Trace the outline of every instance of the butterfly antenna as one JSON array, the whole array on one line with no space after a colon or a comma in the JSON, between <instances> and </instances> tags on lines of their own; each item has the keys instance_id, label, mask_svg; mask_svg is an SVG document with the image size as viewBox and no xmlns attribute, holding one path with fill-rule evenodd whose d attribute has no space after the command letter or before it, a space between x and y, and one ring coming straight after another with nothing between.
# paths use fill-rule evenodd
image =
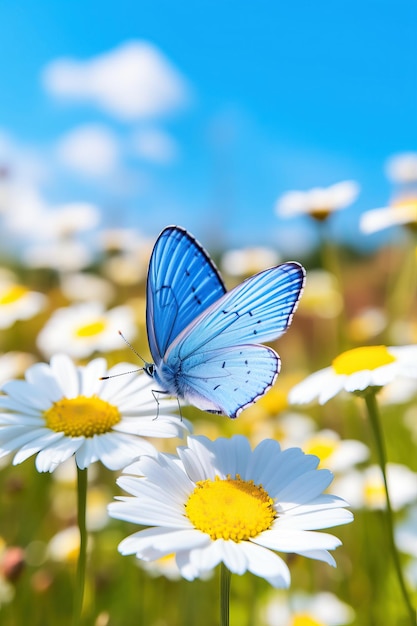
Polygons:
<instances>
[{"instance_id":1,"label":"butterfly antenna","mask_svg":"<svg viewBox=\"0 0 417 626\"><path fill-rule=\"evenodd\" d=\"M119 329L118 333L126 344L141 361L146 365L146 361L143 358L136 350L132 345L125 337L121 331Z\"/></svg>"},{"instance_id":2,"label":"butterfly antenna","mask_svg":"<svg viewBox=\"0 0 417 626\"><path fill-rule=\"evenodd\" d=\"M100 377L99 380L106 380L120 376L126 375L129 374L136 373L143 370L143 368L140 368L133 370L107 376Z\"/></svg>"},{"instance_id":3,"label":"butterfly antenna","mask_svg":"<svg viewBox=\"0 0 417 626\"><path fill-rule=\"evenodd\" d=\"M146 361L143 358L135 349L129 341L124 337L123 333L119 330L118 332L121 337L127 345L142 362L146 365ZM108 379L128 374L137 373L135 372L143 371L144 368L140 368L133 370L119 373L108 376L100 377L99 380L108 380Z\"/></svg>"}]
</instances>

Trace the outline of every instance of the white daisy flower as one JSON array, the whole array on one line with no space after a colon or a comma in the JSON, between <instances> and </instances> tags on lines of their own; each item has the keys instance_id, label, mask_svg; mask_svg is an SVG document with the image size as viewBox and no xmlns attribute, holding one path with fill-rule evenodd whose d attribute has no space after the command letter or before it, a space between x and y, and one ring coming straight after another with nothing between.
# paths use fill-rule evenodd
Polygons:
<instances>
[{"instance_id":1,"label":"white daisy flower","mask_svg":"<svg viewBox=\"0 0 417 626\"><path fill-rule=\"evenodd\" d=\"M391 156L386 163L386 171L387 175L394 183L401 184L417 183L417 152L406 152Z\"/></svg>"},{"instance_id":2,"label":"white daisy flower","mask_svg":"<svg viewBox=\"0 0 417 626\"><path fill-rule=\"evenodd\" d=\"M223 271L231 276L249 276L261 271L272 266L276 265L280 262L280 258L278 254L274 249L265 247L253 247L249 248L232 249L225 252L222 257L221 262Z\"/></svg>"},{"instance_id":3,"label":"white daisy flower","mask_svg":"<svg viewBox=\"0 0 417 626\"><path fill-rule=\"evenodd\" d=\"M301 314L317 316L323 319L329 319L337 317L340 313L343 307L343 299L338 286L338 282L335 276L324 270L311 270L308 274L308 278L303 293L303 297L300 301L298 310Z\"/></svg>"},{"instance_id":4,"label":"white daisy flower","mask_svg":"<svg viewBox=\"0 0 417 626\"><path fill-rule=\"evenodd\" d=\"M184 579L193 580L222 562L230 571L240 575L247 571L264 578L276 587L289 587L290 575L287 565L273 550L298 554L335 565L335 561L328 551L341 545L341 541L332 535L315 531L352 521L352 514L343 507L346 503L338 498L323 492L333 479L329 470L317 470L318 458L304 454L299 447L282 451L277 441L269 439L262 442L252 451L248 440L240 435L229 439L222 438L211 441L205 437L188 437L188 447L178 448L179 459L163 454L153 458L144 456L125 470L131 476L122 476L117 484L134 497L121 497L109 506L110 516L151 527L135 533L121 542L118 550L123 554L134 554L143 560L154 560L175 552L177 564Z\"/></svg>"},{"instance_id":5,"label":"white daisy flower","mask_svg":"<svg viewBox=\"0 0 417 626\"><path fill-rule=\"evenodd\" d=\"M360 230L365 234L371 234L394 226L411 225L415 226L417 222L417 195L415 191L412 195L408 193L392 200L389 206L369 210L362 214L359 224Z\"/></svg>"},{"instance_id":6,"label":"white daisy flower","mask_svg":"<svg viewBox=\"0 0 417 626\"><path fill-rule=\"evenodd\" d=\"M344 472L351 468L355 465L368 459L369 455L369 448L362 442L355 440L344 440L340 438L339 434L329 428L315 433L301 444L303 451L308 454L316 455L320 460L320 466L327 468L334 472Z\"/></svg>"},{"instance_id":7,"label":"white daisy flower","mask_svg":"<svg viewBox=\"0 0 417 626\"><path fill-rule=\"evenodd\" d=\"M99 459L107 468L114 470L122 468L142 454L156 454L153 445L142 437L159 437L163 438L181 436L184 429L188 429L187 423L167 411L176 406L174 401L159 399L159 415L155 420L157 409L150 378L143 374L132 373L109 380L100 380L105 375L112 375L132 370L132 364L119 364L108 371L105 359L95 359L85 366L77 366L65 355L55 355L49 364L38 363L28 369L24 381L14 380L5 384L3 390L6 395L0 397L0 408L8 410L0 414L0 458L12 452L16 452L12 463L17 465L36 453L36 467L39 472L52 471L60 464L73 455L79 468L84 469Z\"/></svg>"},{"instance_id":8,"label":"white daisy flower","mask_svg":"<svg viewBox=\"0 0 417 626\"><path fill-rule=\"evenodd\" d=\"M289 394L289 402L295 404L309 403L315 399L322 405L342 391L357 393L365 392L369 388L377 389L386 385L401 376L413 378L417 377L417 345L394 347L380 346L368 346L351 349L341 354L334 359L331 366L315 372L293 388Z\"/></svg>"},{"instance_id":9,"label":"white daisy flower","mask_svg":"<svg viewBox=\"0 0 417 626\"><path fill-rule=\"evenodd\" d=\"M277 201L275 209L278 215L284 217L292 217L296 215L305 214L309 215L319 221L323 221L333 212L347 207L355 201L359 193L359 185L354 181L349 180L340 182L326 188L313 188L307 191L291 191L286 193Z\"/></svg>"},{"instance_id":10,"label":"white daisy flower","mask_svg":"<svg viewBox=\"0 0 417 626\"><path fill-rule=\"evenodd\" d=\"M66 239L61 241L46 241L38 244L34 243L26 246L22 254L25 264L32 268L50 268L59 272L70 272L82 270L93 262L93 255L91 250L85 243L71 239Z\"/></svg>"},{"instance_id":11,"label":"white daisy flower","mask_svg":"<svg viewBox=\"0 0 417 626\"><path fill-rule=\"evenodd\" d=\"M20 284L3 279L0 283L0 329L10 328L17 320L26 320L31 318L38 314L45 308L47 300L46 296L37 292L31 291L26 287Z\"/></svg>"},{"instance_id":12,"label":"white daisy flower","mask_svg":"<svg viewBox=\"0 0 417 626\"><path fill-rule=\"evenodd\" d=\"M290 599L282 597L275 597L267 603L263 611L265 615L265 622L267 626L340 626L351 623L355 617L355 612L351 607L338 599L334 594L327 592L323 592L312 595L301 593L296 593L291 595Z\"/></svg>"},{"instance_id":13,"label":"white daisy flower","mask_svg":"<svg viewBox=\"0 0 417 626\"><path fill-rule=\"evenodd\" d=\"M353 509L363 509L380 510L386 508L386 493L381 470L379 466L373 464L362 471L353 470L335 479L333 489L340 497L348 499ZM417 499L417 474L404 465L392 463L387 463L386 472L392 510L399 510Z\"/></svg>"},{"instance_id":14,"label":"white daisy flower","mask_svg":"<svg viewBox=\"0 0 417 626\"><path fill-rule=\"evenodd\" d=\"M122 344L118 331L122 330L125 338L130 341L135 337L137 330L132 309L127 306L119 306L105 312L103 304L96 302L89 303L79 303L68 307L57 309L52 315L37 337L37 346L45 356L49 357L57 352L64 352L74 358L82 358L87 357L96 351L106 352L120 348Z\"/></svg>"},{"instance_id":15,"label":"white daisy flower","mask_svg":"<svg viewBox=\"0 0 417 626\"><path fill-rule=\"evenodd\" d=\"M106 304L115 298L115 290L112 284L105 279L91 273L80 272L76 273L65 274L61 276L60 283L61 291L68 300L78 302L95 300Z\"/></svg>"}]
</instances>

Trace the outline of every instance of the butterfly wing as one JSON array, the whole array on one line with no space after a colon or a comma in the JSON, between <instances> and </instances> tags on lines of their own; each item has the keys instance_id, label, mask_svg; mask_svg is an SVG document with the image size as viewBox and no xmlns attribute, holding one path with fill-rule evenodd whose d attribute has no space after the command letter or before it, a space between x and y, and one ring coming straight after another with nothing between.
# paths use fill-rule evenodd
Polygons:
<instances>
[{"instance_id":1,"label":"butterfly wing","mask_svg":"<svg viewBox=\"0 0 417 626\"><path fill-rule=\"evenodd\" d=\"M227 415L232 418L237 417L243 409L250 405L263 395L273 385L280 370L280 358L271 348L255 345L244 345L207 352L204 359L199 359L199 355L191 359L182 376L181 380L187 401L203 410Z\"/></svg>"},{"instance_id":2,"label":"butterfly wing","mask_svg":"<svg viewBox=\"0 0 417 626\"><path fill-rule=\"evenodd\" d=\"M203 311L222 296L226 290L216 267L206 251L202 247L188 232L176 226L170 226L163 230L156 241L150 260L147 283L147 303L146 316L148 339L153 360L156 364L160 363L169 346L180 333Z\"/></svg>"},{"instance_id":3,"label":"butterfly wing","mask_svg":"<svg viewBox=\"0 0 417 626\"><path fill-rule=\"evenodd\" d=\"M299 263L288 262L256 274L225 294L203 312L180 334L169 348L166 357L166 361L177 357L183 362L195 353L235 346L275 340L289 327L305 283L305 270Z\"/></svg>"},{"instance_id":4,"label":"butterfly wing","mask_svg":"<svg viewBox=\"0 0 417 626\"><path fill-rule=\"evenodd\" d=\"M200 408L221 412L233 417L267 391L274 382L280 367L279 356L272 350L256 343L277 339L289 326L301 294L306 274L301 265L291 262L264 271L246 280L211 305L185 328L169 347L163 362L169 371L174 373L178 393Z\"/></svg>"}]
</instances>

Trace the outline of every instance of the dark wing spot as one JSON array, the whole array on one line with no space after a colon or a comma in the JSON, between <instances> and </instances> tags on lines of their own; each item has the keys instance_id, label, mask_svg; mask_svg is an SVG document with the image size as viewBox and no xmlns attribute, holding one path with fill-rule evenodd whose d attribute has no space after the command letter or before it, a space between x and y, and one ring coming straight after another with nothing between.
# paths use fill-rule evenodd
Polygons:
<instances>
[{"instance_id":1,"label":"dark wing spot","mask_svg":"<svg viewBox=\"0 0 417 626\"><path fill-rule=\"evenodd\" d=\"M225 360L222 365L222 368L225 368L226 364Z\"/></svg>"},{"instance_id":2,"label":"dark wing spot","mask_svg":"<svg viewBox=\"0 0 417 626\"><path fill-rule=\"evenodd\" d=\"M216 385L213 389L213 391L217 390L220 386L220 384Z\"/></svg>"},{"instance_id":3,"label":"dark wing spot","mask_svg":"<svg viewBox=\"0 0 417 626\"><path fill-rule=\"evenodd\" d=\"M253 314L251 311L250 311L248 311L249 316L251 316L252 318Z\"/></svg>"},{"instance_id":4,"label":"dark wing spot","mask_svg":"<svg viewBox=\"0 0 417 626\"><path fill-rule=\"evenodd\" d=\"M257 334L257 330L255 330L257 329L253 330L253 334L256 335Z\"/></svg>"},{"instance_id":5,"label":"dark wing spot","mask_svg":"<svg viewBox=\"0 0 417 626\"><path fill-rule=\"evenodd\" d=\"M187 277L190 277L190 272L186 269L185 268L185 273Z\"/></svg>"},{"instance_id":6,"label":"dark wing spot","mask_svg":"<svg viewBox=\"0 0 417 626\"><path fill-rule=\"evenodd\" d=\"M246 366L247 364L248 366L248 361L246 358L244 362Z\"/></svg>"}]
</instances>

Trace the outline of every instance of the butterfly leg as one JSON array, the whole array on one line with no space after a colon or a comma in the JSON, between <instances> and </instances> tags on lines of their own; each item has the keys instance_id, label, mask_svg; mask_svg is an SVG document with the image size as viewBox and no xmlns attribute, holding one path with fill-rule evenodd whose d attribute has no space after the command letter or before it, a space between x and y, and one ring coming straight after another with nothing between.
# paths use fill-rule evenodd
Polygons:
<instances>
[{"instance_id":1,"label":"butterfly leg","mask_svg":"<svg viewBox=\"0 0 417 626\"><path fill-rule=\"evenodd\" d=\"M157 413L154 419L157 419L159 415L159 400L157 394L170 395L171 395L169 391L157 390L151 390L151 392L154 398L157 405ZM181 407L178 396L177 398L178 406L181 419L182 422L182 419Z\"/></svg>"}]
</instances>

